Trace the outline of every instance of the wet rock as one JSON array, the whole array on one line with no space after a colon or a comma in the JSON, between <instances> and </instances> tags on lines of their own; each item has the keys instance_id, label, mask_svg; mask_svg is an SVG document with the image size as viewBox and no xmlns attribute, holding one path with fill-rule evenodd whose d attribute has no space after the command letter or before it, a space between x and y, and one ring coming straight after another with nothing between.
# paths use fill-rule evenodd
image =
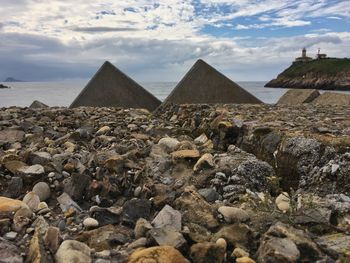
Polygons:
<instances>
[{"instance_id":1,"label":"wet rock","mask_svg":"<svg viewBox=\"0 0 350 263\"><path fill-rule=\"evenodd\" d=\"M200 195L191 188L187 188L183 194L178 198L176 199L175 204L178 210L182 211L182 218L184 222L195 223L207 228L210 229L216 228L219 225L213 214L213 211L210 205L205 201L203 199Z\"/></svg>"},{"instance_id":2,"label":"wet rock","mask_svg":"<svg viewBox=\"0 0 350 263\"><path fill-rule=\"evenodd\" d=\"M23 199L23 202L27 204L30 209L35 212L38 208L38 206L40 202L39 196L33 192L30 192L26 194Z\"/></svg>"},{"instance_id":3,"label":"wet rock","mask_svg":"<svg viewBox=\"0 0 350 263\"><path fill-rule=\"evenodd\" d=\"M198 192L207 202L214 202L220 198L220 195L212 188L202 188L204 189L199 189Z\"/></svg>"},{"instance_id":4,"label":"wet rock","mask_svg":"<svg viewBox=\"0 0 350 263\"><path fill-rule=\"evenodd\" d=\"M143 218L139 218L141 219L138 219L135 225L134 232L135 238L138 238L145 237L147 232L153 228L151 224L145 219Z\"/></svg>"},{"instance_id":5,"label":"wet rock","mask_svg":"<svg viewBox=\"0 0 350 263\"><path fill-rule=\"evenodd\" d=\"M263 241L261 244L257 253L258 262L291 263L295 263L299 261L300 253L293 241L287 238L272 237L272 238Z\"/></svg>"},{"instance_id":6,"label":"wet rock","mask_svg":"<svg viewBox=\"0 0 350 263\"><path fill-rule=\"evenodd\" d=\"M191 255L192 262L197 263L208 263L210 262L221 263L225 261L225 256L226 250L221 246L217 244L208 242L203 242L205 243L198 243L191 246L190 257Z\"/></svg>"},{"instance_id":7,"label":"wet rock","mask_svg":"<svg viewBox=\"0 0 350 263\"><path fill-rule=\"evenodd\" d=\"M36 184L35 184L32 190L35 193L39 196L40 200L41 201L45 201L50 198L51 193L50 188L48 184L44 182L40 182Z\"/></svg>"},{"instance_id":8,"label":"wet rock","mask_svg":"<svg viewBox=\"0 0 350 263\"><path fill-rule=\"evenodd\" d=\"M174 247L178 249L182 248L186 243L186 241L183 236L180 232L176 231L171 227L163 227L161 228L154 228L149 231L150 236L156 241L158 245L162 246L165 245Z\"/></svg>"},{"instance_id":9,"label":"wet rock","mask_svg":"<svg viewBox=\"0 0 350 263\"><path fill-rule=\"evenodd\" d=\"M84 227L89 228L94 228L98 227L99 223L96 219L92 218L88 218L84 219L83 223Z\"/></svg>"},{"instance_id":10,"label":"wet rock","mask_svg":"<svg viewBox=\"0 0 350 263\"><path fill-rule=\"evenodd\" d=\"M21 194L23 187L23 182L22 178L18 177L12 177L9 183L8 184L7 188L4 195L11 198L16 198Z\"/></svg>"},{"instance_id":11,"label":"wet rock","mask_svg":"<svg viewBox=\"0 0 350 263\"><path fill-rule=\"evenodd\" d=\"M155 228L170 227L177 231L181 231L182 221L181 222L182 217L180 212L174 209L170 206L166 204L163 208L157 215L152 222L152 224Z\"/></svg>"},{"instance_id":12,"label":"wet rock","mask_svg":"<svg viewBox=\"0 0 350 263\"><path fill-rule=\"evenodd\" d=\"M2 238L0 238L0 261L4 263L22 263L23 261L20 250L15 246L6 240Z\"/></svg>"},{"instance_id":13,"label":"wet rock","mask_svg":"<svg viewBox=\"0 0 350 263\"><path fill-rule=\"evenodd\" d=\"M223 215L226 222L229 223L239 223L248 221L250 218L249 214L244 210L240 208L231 207L227 206L221 206L217 211Z\"/></svg>"},{"instance_id":14,"label":"wet rock","mask_svg":"<svg viewBox=\"0 0 350 263\"><path fill-rule=\"evenodd\" d=\"M0 197L0 213L10 213L15 212L21 208L29 208L25 203L19 200L17 200L9 198L4 197Z\"/></svg>"},{"instance_id":15,"label":"wet rock","mask_svg":"<svg viewBox=\"0 0 350 263\"><path fill-rule=\"evenodd\" d=\"M138 250L133 253L129 258L129 263L140 263L148 261L152 262L163 263L189 263L189 262L179 251L174 248L170 246L157 246L159 247L154 247L143 249Z\"/></svg>"},{"instance_id":16,"label":"wet rock","mask_svg":"<svg viewBox=\"0 0 350 263\"><path fill-rule=\"evenodd\" d=\"M55 259L57 263L88 263L92 262L90 254L90 248L86 245L83 243L73 240L65 240L60 246L55 256Z\"/></svg>"},{"instance_id":17,"label":"wet rock","mask_svg":"<svg viewBox=\"0 0 350 263\"><path fill-rule=\"evenodd\" d=\"M150 214L151 204L150 200L133 198L134 199L129 200L124 204L123 209L124 218L123 219L124 221L134 223L140 218L148 218Z\"/></svg>"}]
</instances>

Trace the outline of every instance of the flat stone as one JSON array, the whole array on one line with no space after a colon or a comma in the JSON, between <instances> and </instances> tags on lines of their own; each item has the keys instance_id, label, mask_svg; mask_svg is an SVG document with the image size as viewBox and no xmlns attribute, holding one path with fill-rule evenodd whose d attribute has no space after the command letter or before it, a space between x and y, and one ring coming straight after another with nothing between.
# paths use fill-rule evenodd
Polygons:
<instances>
[{"instance_id":1,"label":"flat stone","mask_svg":"<svg viewBox=\"0 0 350 263\"><path fill-rule=\"evenodd\" d=\"M140 263L147 262L168 263L189 263L189 262L178 250L173 247L169 246L158 246L156 247L152 247L138 250L130 255L128 263Z\"/></svg>"},{"instance_id":2,"label":"flat stone","mask_svg":"<svg viewBox=\"0 0 350 263\"><path fill-rule=\"evenodd\" d=\"M12 198L16 198L21 194L23 187L23 179L19 177L12 177L9 183L8 184L7 188L5 192L5 195L8 197Z\"/></svg>"},{"instance_id":3,"label":"flat stone","mask_svg":"<svg viewBox=\"0 0 350 263\"><path fill-rule=\"evenodd\" d=\"M163 208L157 215L152 222L153 226L157 228L167 227L165 226L171 227L175 230L177 231L181 231L182 225L182 219L181 212L178 211L174 209L170 206L166 204Z\"/></svg>"},{"instance_id":4,"label":"flat stone","mask_svg":"<svg viewBox=\"0 0 350 263\"><path fill-rule=\"evenodd\" d=\"M217 211L223 215L226 222L229 223L239 223L248 221L250 218L249 214L244 210L240 208L231 207L227 206L221 206Z\"/></svg>"},{"instance_id":5,"label":"flat stone","mask_svg":"<svg viewBox=\"0 0 350 263\"><path fill-rule=\"evenodd\" d=\"M5 168L11 172L13 174L18 174L20 171L22 169L26 167L27 167L26 163L25 163L21 161L15 160L11 160L13 161L8 161L4 163Z\"/></svg>"},{"instance_id":6,"label":"flat stone","mask_svg":"<svg viewBox=\"0 0 350 263\"><path fill-rule=\"evenodd\" d=\"M58 250L61 239L59 228L51 226L49 226L44 237L44 242L45 244L49 249L52 253L56 253L57 249Z\"/></svg>"},{"instance_id":7,"label":"flat stone","mask_svg":"<svg viewBox=\"0 0 350 263\"><path fill-rule=\"evenodd\" d=\"M23 131L16 130L12 130L8 129L10 130L1 130L0 133L0 141L2 141L10 143L20 142L23 141L25 134Z\"/></svg>"},{"instance_id":8,"label":"flat stone","mask_svg":"<svg viewBox=\"0 0 350 263\"><path fill-rule=\"evenodd\" d=\"M21 173L25 175L40 175L45 173L44 167L41 165L37 164L37 165L28 166L20 168L19 171Z\"/></svg>"},{"instance_id":9,"label":"flat stone","mask_svg":"<svg viewBox=\"0 0 350 263\"><path fill-rule=\"evenodd\" d=\"M163 245L171 246L176 248L180 248L186 244L186 241L181 233L177 231L170 227L163 227L161 228L154 228L151 230L149 232L152 237L157 243L157 244L162 246Z\"/></svg>"},{"instance_id":10,"label":"flat stone","mask_svg":"<svg viewBox=\"0 0 350 263\"><path fill-rule=\"evenodd\" d=\"M57 199L60 205L60 207L63 212L67 212L70 208L72 208L76 211L79 212L83 211L82 210L77 203L72 200L70 196L66 193L62 193Z\"/></svg>"},{"instance_id":11,"label":"flat stone","mask_svg":"<svg viewBox=\"0 0 350 263\"><path fill-rule=\"evenodd\" d=\"M65 240L60 246L55 256L56 262L59 263L88 263L92 262L90 254L90 248L86 245L83 243L73 240Z\"/></svg>"},{"instance_id":12,"label":"flat stone","mask_svg":"<svg viewBox=\"0 0 350 263\"><path fill-rule=\"evenodd\" d=\"M209 168L214 166L214 158L211 154L207 153L206 153L198 160L193 169L195 171L197 171L206 167L208 167Z\"/></svg>"},{"instance_id":13,"label":"flat stone","mask_svg":"<svg viewBox=\"0 0 350 263\"><path fill-rule=\"evenodd\" d=\"M15 240L18 235L18 233L16 232L11 231L11 232L6 233L4 236L5 239L10 240Z\"/></svg>"}]
</instances>

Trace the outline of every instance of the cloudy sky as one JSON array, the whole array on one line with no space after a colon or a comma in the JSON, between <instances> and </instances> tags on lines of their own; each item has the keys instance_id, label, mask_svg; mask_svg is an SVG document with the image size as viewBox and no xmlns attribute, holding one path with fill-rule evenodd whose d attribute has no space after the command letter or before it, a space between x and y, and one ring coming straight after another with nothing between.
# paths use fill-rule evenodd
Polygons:
<instances>
[{"instance_id":1,"label":"cloudy sky","mask_svg":"<svg viewBox=\"0 0 350 263\"><path fill-rule=\"evenodd\" d=\"M343 57L350 57L350 0L161 0L48 0L0 0L0 80L9 76L26 80L56 80L78 78L89 78L105 60L109 60L122 70L138 81L178 81L198 58L202 58L234 80L268 80L288 66L295 57L299 55L301 48L306 47L310 56L315 54L319 48L330 56Z\"/></svg>"}]
</instances>

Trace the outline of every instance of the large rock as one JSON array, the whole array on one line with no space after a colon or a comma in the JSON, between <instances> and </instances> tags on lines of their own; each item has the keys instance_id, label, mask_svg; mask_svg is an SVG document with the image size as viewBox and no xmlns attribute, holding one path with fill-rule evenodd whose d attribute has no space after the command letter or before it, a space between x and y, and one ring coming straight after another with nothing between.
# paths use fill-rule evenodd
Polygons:
<instances>
[{"instance_id":1,"label":"large rock","mask_svg":"<svg viewBox=\"0 0 350 263\"><path fill-rule=\"evenodd\" d=\"M319 91L314 89L290 89L278 100L277 104L280 105L289 105L291 106L306 103L310 103L320 95Z\"/></svg>"},{"instance_id":2,"label":"large rock","mask_svg":"<svg viewBox=\"0 0 350 263\"><path fill-rule=\"evenodd\" d=\"M134 81L109 62L106 61L78 96L73 102L70 107L73 108L81 106L102 107L113 107L136 108L144 108L152 111L160 105L160 101Z\"/></svg>"},{"instance_id":3,"label":"large rock","mask_svg":"<svg viewBox=\"0 0 350 263\"><path fill-rule=\"evenodd\" d=\"M189 223L195 223L210 229L216 228L218 225L218 223L214 216L213 211L210 205L196 192L192 188L187 188L183 194L180 197L176 199L175 204L178 210L182 211L182 217L184 222Z\"/></svg>"},{"instance_id":4,"label":"large rock","mask_svg":"<svg viewBox=\"0 0 350 263\"><path fill-rule=\"evenodd\" d=\"M25 133L22 131L17 130L13 130L7 129L9 130L1 130L0 133L0 142L5 142L9 143L20 142L24 139Z\"/></svg>"},{"instance_id":5,"label":"large rock","mask_svg":"<svg viewBox=\"0 0 350 263\"><path fill-rule=\"evenodd\" d=\"M350 105L350 95L342 93L328 92L326 92L324 93L316 99L314 101L315 104L318 105L334 105L332 106L339 105Z\"/></svg>"},{"instance_id":6,"label":"large rock","mask_svg":"<svg viewBox=\"0 0 350 263\"><path fill-rule=\"evenodd\" d=\"M0 262L3 263L22 263L23 261L20 250L15 246L6 240L2 238L0 238Z\"/></svg>"},{"instance_id":7,"label":"large rock","mask_svg":"<svg viewBox=\"0 0 350 263\"><path fill-rule=\"evenodd\" d=\"M225 261L225 259L226 251L224 247L214 243L208 242L202 242L204 243L199 243L192 245L190 252L192 262L197 263L221 263Z\"/></svg>"},{"instance_id":8,"label":"large rock","mask_svg":"<svg viewBox=\"0 0 350 263\"><path fill-rule=\"evenodd\" d=\"M83 243L73 240L65 240L60 246L55 256L56 262L59 263L88 263L92 262L90 254L90 248L86 245Z\"/></svg>"},{"instance_id":9,"label":"large rock","mask_svg":"<svg viewBox=\"0 0 350 263\"><path fill-rule=\"evenodd\" d=\"M254 104L261 103L261 101L235 83L212 67L202 60L198 60L190 70L165 100L162 105L173 104L196 104L219 103L247 103Z\"/></svg>"},{"instance_id":10,"label":"large rock","mask_svg":"<svg viewBox=\"0 0 350 263\"><path fill-rule=\"evenodd\" d=\"M163 227L161 228L153 228L153 229L149 231L149 233L152 237L157 243L157 244L161 246L164 245L171 246L179 249L179 248L183 247L186 243L186 241L181 233L177 231L170 227Z\"/></svg>"},{"instance_id":11,"label":"large rock","mask_svg":"<svg viewBox=\"0 0 350 263\"><path fill-rule=\"evenodd\" d=\"M165 227L166 226L171 227L175 230L177 231L181 231L182 223L181 219L182 219L181 213L170 206L166 204L163 208L157 215L152 222L153 226L157 228Z\"/></svg>"},{"instance_id":12,"label":"large rock","mask_svg":"<svg viewBox=\"0 0 350 263\"><path fill-rule=\"evenodd\" d=\"M261 244L257 253L258 263L295 263L299 262L300 253L294 242L287 238L272 237L272 238L264 240Z\"/></svg>"},{"instance_id":13,"label":"large rock","mask_svg":"<svg viewBox=\"0 0 350 263\"><path fill-rule=\"evenodd\" d=\"M150 200L133 198L134 199L129 200L125 203L123 207L124 221L134 223L140 218L148 218L150 214L151 204Z\"/></svg>"},{"instance_id":14,"label":"large rock","mask_svg":"<svg viewBox=\"0 0 350 263\"><path fill-rule=\"evenodd\" d=\"M49 263L53 261L52 258L49 253L46 252L42 235L39 230L40 229L37 229L34 234L30 242L29 250L28 255L27 262L44 263Z\"/></svg>"},{"instance_id":15,"label":"large rock","mask_svg":"<svg viewBox=\"0 0 350 263\"><path fill-rule=\"evenodd\" d=\"M179 251L174 248L170 246L160 246L156 247L152 247L135 251L129 258L129 259L128 263L144 263L148 262L167 263L189 263L189 261L185 258L183 256Z\"/></svg>"},{"instance_id":16,"label":"large rock","mask_svg":"<svg viewBox=\"0 0 350 263\"><path fill-rule=\"evenodd\" d=\"M0 213L12 213L22 208L26 208L29 209L29 207L23 202L22 201L4 197L0 197Z\"/></svg>"},{"instance_id":17,"label":"large rock","mask_svg":"<svg viewBox=\"0 0 350 263\"><path fill-rule=\"evenodd\" d=\"M231 207L227 206L221 206L217 211L223 215L226 222L231 223L239 223L248 221L250 218L249 214L244 210L240 208Z\"/></svg>"},{"instance_id":18,"label":"large rock","mask_svg":"<svg viewBox=\"0 0 350 263\"><path fill-rule=\"evenodd\" d=\"M345 256L349 257L350 245L350 236L342 233L337 233L339 234L333 234L322 236L316 239L315 242L325 251L333 257L336 258L343 256Z\"/></svg>"},{"instance_id":19,"label":"large rock","mask_svg":"<svg viewBox=\"0 0 350 263\"><path fill-rule=\"evenodd\" d=\"M225 239L229 245L235 247L239 246L248 247L251 245L253 240L254 240L252 231L251 230L247 225L243 224L239 224L235 223L237 224L233 224L225 226L224 226L216 233L212 236L212 241L215 241L221 238Z\"/></svg>"}]
</instances>

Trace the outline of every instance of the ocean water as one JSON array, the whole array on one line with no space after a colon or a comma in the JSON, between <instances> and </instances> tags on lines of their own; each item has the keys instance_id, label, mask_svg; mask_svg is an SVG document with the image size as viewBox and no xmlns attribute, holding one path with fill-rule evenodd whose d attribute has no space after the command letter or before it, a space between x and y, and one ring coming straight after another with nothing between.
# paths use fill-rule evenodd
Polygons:
<instances>
[{"instance_id":1,"label":"ocean water","mask_svg":"<svg viewBox=\"0 0 350 263\"><path fill-rule=\"evenodd\" d=\"M29 106L34 100L38 100L50 106L69 106L76 97L89 81L85 80L76 80L74 81L46 82L24 82L2 83L3 84L12 87L9 89L0 89L0 107L18 106L23 107ZM276 103L281 96L287 91L287 89L271 88L264 88L265 81L251 82L245 81L247 82L236 82L241 86L264 102L267 103ZM160 100L163 101L177 84L176 82L141 82L140 84Z\"/></svg>"}]
</instances>

